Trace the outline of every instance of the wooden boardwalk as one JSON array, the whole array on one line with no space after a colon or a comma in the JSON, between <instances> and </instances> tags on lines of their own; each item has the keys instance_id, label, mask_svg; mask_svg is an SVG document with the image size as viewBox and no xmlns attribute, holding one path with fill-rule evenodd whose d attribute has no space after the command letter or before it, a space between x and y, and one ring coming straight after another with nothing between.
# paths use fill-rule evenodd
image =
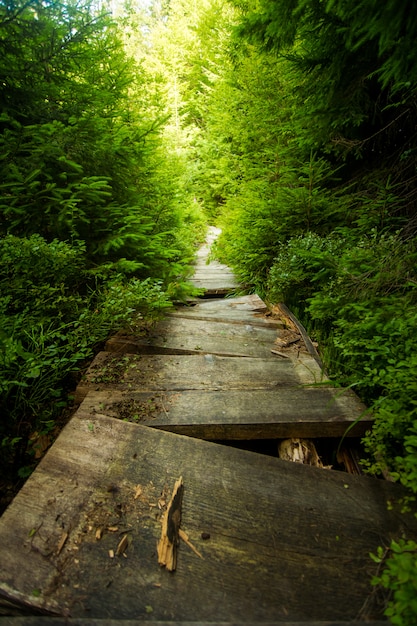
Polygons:
<instances>
[{"instance_id":1,"label":"wooden boardwalk","mask_svg":"<svg viewBox=\"0 0 417 626\"><path fill-rule=\"evenodd\" d=\"M403 493L397 485L384 481L279 459L278 442L288 438L339 438L348 430L348 436L360 436L372 423L362 404L352 392L332 389L316 360L282 318L269 315L264 303L255 295L203 300L177 309L146 336L116 335L94 360L77 391L79 409L0 520L0 613L8 614L3 625L60 624L123 626L135 623L171 626L175 624L282 624L304 626L360 624L360 619L377 625L383 610L369 582L375 571L368 554L404 532L416 532L415 520L399 514L396 503ZM196 280L215 296L237 288L229 269L206 263L208 246L198 253ZM175 572L159 565L157 545L166 515L167 536L175 545L180 532ZM239 442L271 440L276 456L245 450ZM174 485L181 476L182 505L170 501ZM204 283L205 267L211 280Z\"/></svg>"}]
</instances>

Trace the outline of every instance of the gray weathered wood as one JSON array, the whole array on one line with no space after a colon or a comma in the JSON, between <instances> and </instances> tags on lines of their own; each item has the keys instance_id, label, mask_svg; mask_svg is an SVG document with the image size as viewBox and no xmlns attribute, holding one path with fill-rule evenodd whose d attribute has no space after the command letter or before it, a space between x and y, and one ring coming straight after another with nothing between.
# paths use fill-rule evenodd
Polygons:
<instances>
[{"instance_id":1,"label":"gray weathered wood","mask_svg":"<svg viewBox=\"0 0 417 626\"><path fill-rule=\"evenodd\" d=\"M225 308L228 310L243 310L255 313L268 313L268 308L264 301L256 294L251 294L249 295L226 298L221 300L217 299L213 299L203 300L199 302L198 307L200 309L212 310L212 309L216 310Z\"/></svg>"},{"instance_id":2,"label":"gray weathered wood","mask_svg":"<svg viewBox=\"0 0 417 626\"><path fill-rule=\"evenodd\" d=\"M274 318L268 314L268 310L265 304L257 295L253 294L248 296L210 300L201 300L191 306L179 306L169 314L173 317L189 318L209 321L214 320L222 322L241 324L248 324L271 327L282 328L283 324L280 320Z\"/></svg>"},{"instance_id":3,"label":"gray weathered wood","mask_svg":"<svg viewBox=\"0 0 417 626\"><path fill-rule=\"evenodd\" d=\"M183 355L179 356L163 355L116 355L106 352L100 352L95 358L88 370L83 381L78 385L76 393L76 402L80 402L90 390L110 389L151 391L156 390L184 390L189 389L200 390L267 389L291 385L296 387L301 384L314 384L323 380L322 372L312 357L303 354L295 361L278 357L266 359L249 357L239 359L208 354L204 355Z\"/></svg>"},{"instance_id":4,"label":"gray weathered wood","mask_svg":"<svg viewBox=\"0 0 417 626\"><path fill-rule=\"evenodd\" d=\"M217 262L211 262L208 264L200 262L194 266L194 272L193 276L206 277L224 277L235 278L234 273L228 267Z\"/></svg>"},{"instance_id":5,"label":"gray weathered wood","mask_svg":"<svg viewBox=\"0 0 417 626\"><path fill-rule=\"evenodd\" d=\"M372 591L369 581L376 569L368 554L406 530L411 537L417 521L396 514L395 501L404 491L391 483L298 465L97 415L84 419L74 416L0 520L0 594L15 602L75 618L144 619L200 622L354 620L366 604L364 618L380 616L369 601ZM173 574L159 568L155 546L160 533L160 516L176 479L183 476L184 490L181 528L204 558L200 558L183 543L179 547L177 570ZM123 534L130 536L125 556L110 558L108 550L115 550ZM61 550L57 550L65 533L68 537ZM387 500L395 504L389 512Z\"/></svg>"},{"instance_id":6,"label":"gray weathered wood","mask_svg":"<svg viewBox=\"0 0 417 626\"><path fill-rule=\"evenodd\" d=\"M276 439L294 437L362 437L372 424L372 418L353 392L330 389L294 387L290 388L216 391L205 390L171 391L160 392L106 391L90 392L82 403L80 410L84 416L99 413L181 434L208 440L227 440Z\"/></svg>"},{"instance_id":7,"label":"gray weathered wood","mask_svg":"<svg viewBox=\"0 0 417 626\"><path fill-rule=\"evenodd\" d=\"M148 354L199 354L209 353L228 356L248 356L272 358L271 350L277 337L277 329L261 327L252 324L240 325L214 321L205 321L174 317L169 317L162 321L144 337L119 333L110 339L106 344L106 351Z\"/></svg>"},{"instance_id":8,"label":"gray weathered wood","mask_svg":"<svg viewBox=\"0 0 417 626\"><path fill-rule=\"evenodd\" d=\"M217 295L225 295L235 290L240 286L233 280L209 279L196 279L192 278L190 282L194 285L193 286L199 289L203 289L206 294Z\"/></svg>"}]
</instances>

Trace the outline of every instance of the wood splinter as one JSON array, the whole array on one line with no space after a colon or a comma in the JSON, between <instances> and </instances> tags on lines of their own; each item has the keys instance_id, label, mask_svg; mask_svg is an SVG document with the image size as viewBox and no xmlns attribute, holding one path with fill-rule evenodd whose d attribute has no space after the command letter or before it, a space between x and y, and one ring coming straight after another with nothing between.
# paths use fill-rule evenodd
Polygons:
<instances>
[{"instance_id":1,"label":"wood splinter","mask_svg":"<svg viewBox=\"0 0 417 626\"><path fill-rule=\"evenodd\" d=\"M175 571L177 562L177 549L179 541L179 531L181 520L181 511L184 485L181 476L175 483L171 498L165 511L162 518L162 526L161 537L158 543L157 551L158 553L158 561L161 566L165 566L168 571Z\"/></svg>"},{"instance_id":2,"label":"wood splinter","mask_svg":"<svg viewBox=\"0 0 417 626\"><path fill-rule=\"evenodd\" d=\"M63 532L62 534L56 550L56 554L59 555L63 548L67 540L69 535L68 532Z\"/></svg>"}]
</instances>

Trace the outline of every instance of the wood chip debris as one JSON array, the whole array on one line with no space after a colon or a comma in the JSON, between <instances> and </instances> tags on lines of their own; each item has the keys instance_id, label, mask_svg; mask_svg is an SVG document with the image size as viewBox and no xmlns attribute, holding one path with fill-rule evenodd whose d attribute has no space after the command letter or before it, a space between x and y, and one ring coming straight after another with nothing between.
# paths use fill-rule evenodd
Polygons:
<instances>
[{"instance_id":1,"label":"wood chip debris","mask_svg":"<svg viewBox=\"0 0 417 626\"><path fill-rule=\"evenodd\" d=\"M204 559L202 555L195 547L190 541L188 535L181 529L179 529L179 536L180 538L199 558Z\"/></svg>"},{"instance_id":2,"label":"wood chip debris","mask_svg":"<svg viewBox=\"0 0 417 626\"><path fill-rule=\"evenodd\" d=\"M314 443L310 440L299 438L292 438L281 441L278 447L279 458L283 460L304 464L326 469L331 469L331 466L324 466L316 450Z\"/></svg>"},{"instance_id":3,"label":"wood chip debris","mask_svg":"<svg viewBox=\"0 0 417 626\"><path fill-rule=\"evenodd\" d=\"M296 343L300 342L301 338L301 336L298 336L294 338L283 342L282 345L283 348L286 348L295 343Z\"/></svg>"},{"instance_id":4,"label":"wood chip debris","mask_svg":"<svg viewBox=\"0 0 417 626\"><path fill-rule=\"evenodd\" d=\"M181 520L181 511L184 487L182 477L180 477L175 483L170 501L162 517L162 527L161 536L157 547L158 557L158 561L161 566L165 566L168 571L175 571L177 563L177 549L179 541L179 532Z\"/></svg>"},{"instance_id":5,"label":"wood chip debris","mask_svg":"<svg viewBox=\"0 0 417 626\"><path fill-rule=\"evenodd\" d=\"M69 534L68 532L63 532L57 547L56 554L59 555L63 548L68 538Z\"/></svg>"},{"instance_id":6,"label":"wood chip debris","mask_svg":"<svg viewBox=\"0 0 417 626\"><path fill-rule=\"evenodd\" d=\"M363 473L357 453L353 449L343 448L337 451L337 459L338 463L343 464L347 473L359 475Z\"/></svg>"},{"instance_id":7,"label":"wood chip debris","mask_svg":"<svg viewBox=\"0 0 417 626\"><path fill-rule=\"evenodd\" d=\"M119 556L125 553L129 543L128 535L124 534L119 543L116 550L116 556Z\"/></svg>"},{"instance_id":8,"label":"wood chip debris","mask_svg":"<svg viewBox=\"0 0 417 626\"><path fill-rule=\"evenodd\" d=\"M277 350L273 349L271 349L271 353L281 357L284 358L291 358L288 355Z\"/></svg>"}]
</instances>

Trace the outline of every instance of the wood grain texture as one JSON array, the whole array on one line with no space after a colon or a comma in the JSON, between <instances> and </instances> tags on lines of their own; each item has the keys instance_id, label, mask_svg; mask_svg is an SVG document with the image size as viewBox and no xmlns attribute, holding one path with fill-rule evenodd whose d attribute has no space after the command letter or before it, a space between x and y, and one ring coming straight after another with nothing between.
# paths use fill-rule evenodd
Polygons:
<instances>
[{"instance_id":1,"label":"wood grain texture","mask_svg":"<svg viewBox=\"0 0 417 626\"><path fill-rule=\"evenodd\" d=\"M279 387L287 385L296 386L304 384L315 384L324 380L323 374L314 359L304 354L294 360L275 358L266 359L249 357L245 358L224 357L210 354L173 356L169 355L116 355L106 352L100 352L93 361L87 372L83 381L78 385L76 393L76 402L81 402L90 390L113 389L123 389L147 391L160 390L180 390L263 389Z\"/></svg>"},{"instance_id":2,"label":"wood grain texture","mask_svg":"<svg viewBox=\"0 0 417 626\"><path fill-rule=\"evenodd\" d=\"M147 354L203 354L208 353L227 356L246 356L272 358L271 350L277 337L277 329L260 327L249 323L240 325L216 321L206 321L173 317L169 317L162 321L144 337L119 333L106 342L106 351L122 353L123 352Z\"/></svg>"},{"instance_id":3,"label":"wood grain texture","mask_svg":"<svg viewBox=\"0 0 417 626\"><path fill-rule=\"evenodd\" d=\"M97 415L86 419L74 417L0 520L0 593L10 599L65 616L121 619L146 619L151 610L153 620L193 621L354 620L371 594L369 581L375 567L368 554L405 530L404 525L417 523L387 509L387 501L394 502L403 490L388 482L317 469L177 435ZM160 534L162 512L176 477L183 476L184 490L181 527L204 558L199 558L185 544L180 545L176 573L162 571L157 562L156 544ZM109 550L115 550L122 533L129 533L130 541L125 557L109 558ZM63 532L68 532L68 539L58 555L57 547ZM367 617L378 617L370 603ZM104 528L101 540L96 539L97 527Z\"/></svg>"},{"instance_id":4,"label":"wood grain texture","mask_svg":"<svg viewBox=\"0 0 417 626\"><path fill-rule=\"evenodd\" d=\"M289 388L217 391L199 390L152 392L103 390L89 393L79 409L86 416L96 412L184 435L210 440L242 440L296 437L360 437L372 426L372 417L353 392L318 388L306 388L301 386Z\"/></svg>"},{"instance_id":5,"label":"wood grain texture","mask_svg":"<svg viewBox=\"0 0 417 626\"><path fill-rule=\"evenodd\" d=\"M268 309L265 303L255 294L245 296L220 299L202 300L198 301L192 305L177 306L175 310L170 312L170 317L179 317L204 320L241 324L245 324L249 323L253 325L281 328L283 323L277 319L273 319L268 313Z\"/></svg>"}]
</instances>

